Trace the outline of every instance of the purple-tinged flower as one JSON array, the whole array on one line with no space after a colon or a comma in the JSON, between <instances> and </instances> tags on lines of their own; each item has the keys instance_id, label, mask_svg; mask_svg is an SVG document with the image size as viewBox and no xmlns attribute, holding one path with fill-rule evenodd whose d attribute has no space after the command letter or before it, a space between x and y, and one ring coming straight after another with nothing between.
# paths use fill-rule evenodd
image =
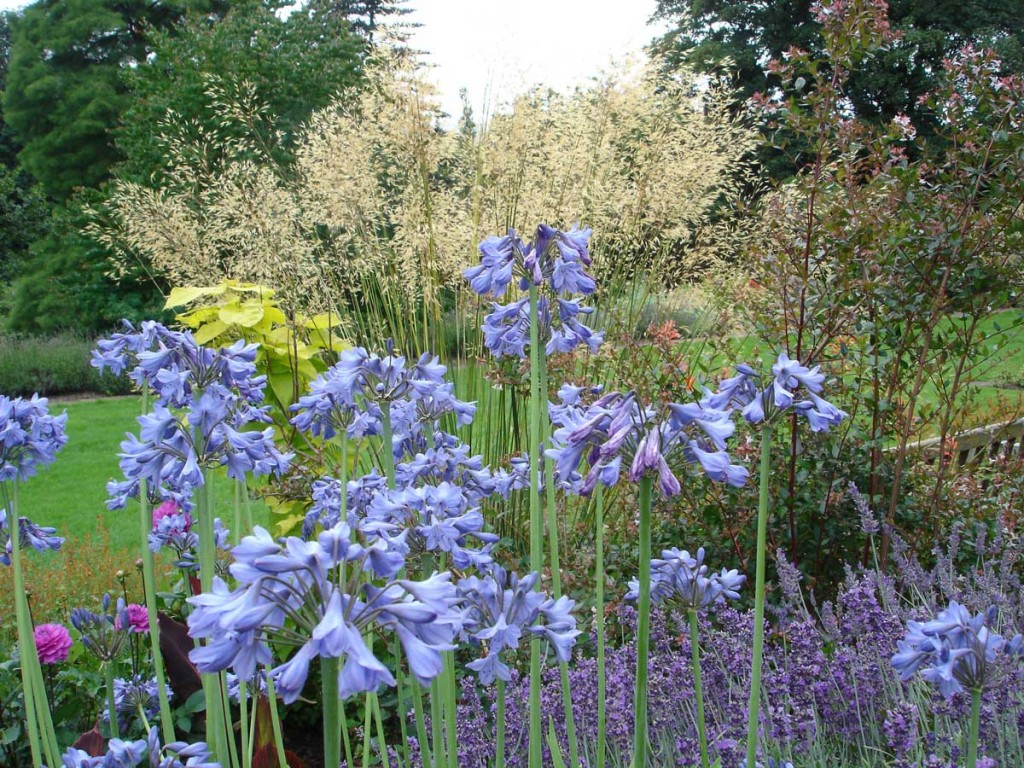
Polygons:
<instances>
[{"instance_id":1,"label":"purple-tinged flower","mask_svg":"<svg viewBox=\"0 0 1024 768\"><path fill-rule=\"evenodd\" d=\"M27 518L22 516L19 520L19 527L20 535L19 544L23 547L31 547L40 552L60 550L65 539L56 535L56 529L52 527L45 527L37 525ZM0 541L4 542L4 547L0 552L0 564L11 566L13 546L10 536L6 509L0 508Z\"/></svg>"},{"instance_id":2,"label":"purple-tinged flower","mask_svg":"<svg viewBox=\"0 0 1024 768\"><path fill-rule=\"evenodd\" d=\"M136 675L131 678L115 678L113 689L114 705L119 724L123 729L127 729L130 723L143 712L147 718L154 718L159 710L159 698L157 682L155 678L146 678L141 675ZM110 722L109 706L105 706L102 715L104 722ZM166 691L169 700L174 695L168 685Z\"/></svg>"},{"instance_id":3,"label":"purple-tinged flower","mask_svg":"<svg viewBox=\"0 0 1024 768\"><path fill-rule=\"evenodd\" d=\"M1019 657L1024 638L1019 635L1008 641L989 628L997 616L995 607L972 616L966 608L955 601L951 601L948 607L940 612L933 621L923 622L909 621L907 635L898 642L898 651L891 660L902 680L908 680L919 670L922 678L935 685L943 696L948 697L963 690L982 690L995 682L991 678L997 668L996 661L1001 656Z\"/></svg>"},{"instance_id":4,"label":"purple-tinged flower","mask_svg":"<svg viewBox=\"0 0 1024 768\"><path fill-rule=\"evenodd\" d=\"M316 657L344 659L338 679L341 698L395 684L392 674L364 643L363 635L377 628L396 632L414 676L425 685L442 670L441 653L449 649L460 620L453 608L456 595L446 572L419 582L393 578L404 567L404 556L398 551L352 542L349 526L343 521L310 542L292 536L279 545L261 527L235 547L231 571L240 585L233 591L217 577L211 591L188 599L194 608L189 617L190 635L208 641L189 655L201 672L215 672L228 668L244 679L252 679L258 667L272 664L271 642L296 649L290 658L268 671L285 703L291 703L300 695L308 674L309 665ZM380 587L360 580L364 569L386 582ZM346 582L338 583L337 574L345 563Z\"/></svg>"},{"instance_id":5,"label":"purple-tinged flower","mask_svg":"<svg viewBox=\"0 0 1024 768\"><path fill-rule=\"evenodd\" d=\"M129 632L139 634L148 633L150 628L148 613L146 606L138 604L127 604L124 612L127 618L127 628ZM114 620L116 628L121 629L124 627L119 626L120 617Z\"/></svg>"},{"instance_id":6,"label":"purple-tinged flower","mask_svg":"<svg viewBox=\"0 0 1024 768\"><path fill-rule=\"evenodd\" d=\"M687 551L676 548L662 551L662 557L651 560L651 598L656 603L667 602L688 610L698 610L716 602L739 598L738 590L746 578L735 570L723 570L719 573L710 572L704 562L705 550L701 546L693 557ZM629 582L630 590L626 596L626 600L636 600L639 596L639 583L634 580Z\"/></svg>"},{"instance_id":7,"label":"purple-tinged flower","mask_svg":"<svg viewBox=\"0 0 1024 768\"><path fill-rule=\"evenodd\" d=\"M148 768L221 768L220 763L211 761L211 753L206 743L202 742L191 744L183 742L175 742L161 747L158 728L150 728L148 736L145 740L126 741L119 739L111 739L108 743L105 755L95 757L84 751L73 747L69 748L62 756L62 768Z\"/></svg>"},{"instance_id":8,"label":"purple-tinged flower","mask_svg":"<svg viewBox=\"0 0 1024 768\"><path fill-rule=\"evenodd\" d=\"M130 623L124 599L120 598L114 603L109 594L104 594L101 603L102 607L100 612L96 613L84 608L76 608L71 611L70 620L75 629L80 633L82 644L102 662L109 662L119 657L127 643L130 631Z\"/></svg>"},{"instance_id":9,"label":"purple-tinged flower","mask_svg":"<svg viewBox=\"0 0 1024 768\"><path fill-rule=\"evenodd\" d=\"M60 624L49 623L38 625L34 628L33 634L39 661L43 664L55 664L65 661L68 657L72 644L72 640L67 628Z\"/></svg>"},{"instance_id":10,"label":"purple-tinged flower","mask_svg":"<svg viewBox=\"0 0 1024 768\"><path fill-rule=\"evenodd\" d=\"M483 684L488 685L499 679L507 681L511 680L511 671L502 658L503 651L516 649L524 633L545 638L551 643L558 660L568 662L579 631L571 612L574 602L564 596L556 601L535 589L540 577L534 572L521 579L494 564L485 577L470 576L457 583L458 594L463 603L462 636L468 640L486 646L486 655L467 664L468 668L478 673Z\"/></svg>"},{"instance_id":11,"label":"purple-tinged flower","mask_svg":"<svg viewBox=\"0 0 1024 768\"><path fill-rule=\"evenodd\" d=\"M879 522L870 506L869 500L860 492L855 483L851 481L848 487L849 494L853 501L860 519L860 526L863 533L869 535L876 534L880 529Z\"/></svg>"},{"instance_id":12,"label":"purple-tinged flower","mask_svg":"<svg viewBox=\"0 0 1024 768\"><path fill-rule=\"evenodd\" d=\"M65 430L67 415L51 416L47 408L48 400L34 395L31 399L0 397L0 483L12 480L24 480L36 474L38 467L52 463L67 441Z\"/></svg>"}]
</instances>

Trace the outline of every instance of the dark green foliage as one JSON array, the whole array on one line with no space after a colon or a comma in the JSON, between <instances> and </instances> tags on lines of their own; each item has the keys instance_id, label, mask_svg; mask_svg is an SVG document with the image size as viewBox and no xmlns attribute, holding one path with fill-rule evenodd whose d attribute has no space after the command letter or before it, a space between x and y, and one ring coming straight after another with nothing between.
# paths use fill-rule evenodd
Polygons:
<instances>
[{"instance_id":1,"label":"dark green foliage","mask_svg":"<svg viewBox=\"0 0 1024 768\"><path fill-rule=\"evenodd\" d=\"M37 185L31 185L28 177L17 169L0 166L0 286L16 278L24 266L30 244L44 235L49 223L49 207L41 190Z\"/></svg>"},{"instance_id":2,"label":"dark green foliage","mask_svg":"<svg viewBox=\"0 0 1024 768\"><path fill-rule=\"evenodd\" d=\"M935 2L931 0L892 0L888 6L890 24L902 39L862 60L850 75L844 91L859 117L884 123L899 113L909 116L921 136L931 136L936 130L935 118L918 100L939 85L944 60L966 45L993 48L1001 58L1005 72L1024 72L1024 4L1018 0L963 0L959 2ZM653 47L665 55L670 68L686 63L702 71L727 72L734 76L740 100L757 92L768 93L780 84L767 70L770 59L781 59L790 48L802 49L818 56L824 47L812 0L771 0L754 4L745 0L659 0L656 17L674 25Z\"/></svg>"},{"instance_id":3,"label":"dark green foliage","mask_svg":"<svg viewBox=\"0 0 1024 768\"><path fill-rule=\"evenodd\" d=\"M179 19L187 3L183 0L154 3L147 0L40 0L26 9L23 16L12 26L10 65L3 102L6 118L23 146L19 157L25 169L38 179L47 193L58 199L66 199L76 187L98 187L119 157L110 135L129 100L121 72L146 60L149 36Z\"/></svg>"},{"instance_id":4,"label":"dark green foliage","mask_svg":"<svg viewBox=\"0 0 1024 768\"><path fill-rule=\"evenodd\" d=\"M131 393L131 384L129 380L108 375L101 377L96 369L90 365L90 354L95 345L93 340L69 333L48 337L0 336L0 391L3 395L28 397L35 393L45 396L52 396L85 393L126 394Z\"/></svg>"},{"instance_id":5,"label":"dark green foliage","mask_svg":"<svg viewBox=\"0 0 1024 768\"><path fill-rule=\"evenodd\" d=\"M80 332L100 332L115 326L121 318L136 320L161 316L162 298L153 283L140 275L118 282L110 278L106 250L81 232L87 223L86 197L98 198L99 192L80 197L54 209L47 235L32 245L32 254L22 276L13 283L7 325L10 330L31 333L49 333L70 329Z\"/></svg>"},{"instance_id":6,"label":"dark green foliage","mask_svg":"<svg viewBox=\"0 0 1024 768\"><path fill-rule=\"evenodd\" d=\"M337 92L356 83L364 47L343 17L295 10L284 19L275 13L274 4L259 0L237 0L223 19L213 22L207 14L189 13L181 26L154 37L154 55L151 60L126 74L134 97L118 131L117 142L127 161L118 169L118 176L147 182L167 162L160 136L170 131L186 131L190 135L225 130L222 101L249 98L244 88L251 87L253 96L266 107L265 113L274 119L257 125L241 125L234 121L237 130L282 134L284 148L297 128L316 109L327 105ZM279 136L262 135L268 145L278 144ZM211 96L218 91L226 96Z\"/></svg>"}]
</instances>

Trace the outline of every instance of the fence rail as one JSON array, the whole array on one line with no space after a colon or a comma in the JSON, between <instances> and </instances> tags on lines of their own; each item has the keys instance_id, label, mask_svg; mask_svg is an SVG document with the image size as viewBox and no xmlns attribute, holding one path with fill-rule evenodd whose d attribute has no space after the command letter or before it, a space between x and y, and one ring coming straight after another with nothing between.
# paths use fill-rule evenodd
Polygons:
<instances>
[{"instance_id":1,"label":"fence rail","mask_svg":"<svg viewBox=\"0 0 1024 768\"><path fill-rule=\"evenodd\" d=\"M928 464L933 463L941 455L945 454L947 462L953 463L955 452L955 465L959 467L988 458L994 458L1000 454L1008 459L1021 455L1021 446L1024 441L1024 418L1017 420L993 424L973 429L950 436L944 445L941 438L931 438L908 444L906 451L920 453Z\"/></svg>"}]
</instances>

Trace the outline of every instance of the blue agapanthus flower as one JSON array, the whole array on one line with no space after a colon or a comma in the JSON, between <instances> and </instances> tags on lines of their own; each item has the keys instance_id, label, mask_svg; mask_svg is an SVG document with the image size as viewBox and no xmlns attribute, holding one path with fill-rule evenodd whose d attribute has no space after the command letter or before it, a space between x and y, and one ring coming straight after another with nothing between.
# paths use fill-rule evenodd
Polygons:
<instances>
[{"instance_id":1,"label":"blue agapanthus flower","mask_svg":"<svg viewBox=\"0 0 1024 768\"><path fill-rule=\"evenodd\" d=\"M711 572L704 563L705 551L701 546L693 557L687 551L676 548L663 550L661 558L651 559L651 598L656 603L669 603L684 609L697 610L726 599L738 599L738 590L746 578L735 570L722 569L719 573ZM629 583L630 589L626 596L626 600L637 600L639 596L639 582L632 579Z\"/></svg>"},{"instance_id":2,"label":"blue agapanthus flower","mask_svg":"<svg viewBox=\"0 0 1024 768\"><path fill-rule=\"evenodd\" d=\"M65 430L67 413L55 417L48 412L48 400L34 395L29 399L0 396L0 483L12 480L24 480L36 474L38 467L52 463L67 441Z\"/></svg>"},{"instance_id":3,"label":"blue agapanthus flower","mask_svg":"<svg viewBox=\"0 0 1024 768\"><path fill-rule=\"evenodd\" d=\"M634 393L607 393L589 405L579 402L577 387L560 389L561 405L549 406L549 413L556 427L552 437L552 447L545 454L554 461L558 482L572 491L588 495L600 483L607 486L614 485L625 466L630 482L636 482L647 473L657 477L659 487L667 497L682 491L675 468L678 459L700 467L713 481L742 486L748 475L747 468L733 463L724 449L727 439L735 430L730 411L703 407L698 404L670 405L667 414L660 416L652 407L640 405ZM579 470L584 463L590 467L584 477Z\"/></svg>"},{"instance_id":4,"label":"blue agapanthus flower","mask_svg":"<svg viewBox=\"0 0 1024 768\"><path fill-rule=\"evenodd\" d=\"M736 376L722 380L716 393L707 391L701 402L702 406L716 409L737 408L748 422L753 424L770 421L785 411L791 410L805 417L813 432L826 432L846 419L849 415L821 397L825 376L817 365L810 369L781 352L772 369L772 380L764 384L758 373L747 364L737 365Z\"/></svg>"},{"instance_id":5,"label":"blue agapanthus flower","mask_svg":"<svg viewBox=\"0 0 1024 768\"><path fill-rule=\"evenodd\" d=\"M188 599L194 608L188 619L191 636L207 640L189 655L201 673L230 669L242 679L252 679L259 666L271 666L274 660L269 643L295 649L288 659L268 670L284 703L292 703L301 694L311 662L318 657L343 659L338 679L341 698L396 684L391 671L373 653L363 637L377 629L395 633L402 644L412 673L425 686L443 670L441 652L453 649L451 642L462 622L453 607L457 596L446 572L418 581L399 578L406 561L402 554L388 547L355 543L348 525L342 522L310 542L293 536L278 544L262 527L235 546L230 571L240 585L232 591L222 579L215 577L212 591ZM360 581L363 573L383 583L383 587ZM336 575L344 563L346 580L340 584Z\"/></svg>"},{"instance_id":6,"label":"blue agapanthus flower","mask_svg":"<svg viewBox=\"0 0 1024 768\"><path fill-rule=\"evenodd\" d=\"M963 690L982 690L996 682L993 678L998 668L997 662L1001 656L1019 663L1024 656L1024 637L1018 634L1008 641L991 629L997 617L995 605L985 612L973 615L961 604L951 601L948 607L940 612L934 620L926 622L909 621L907 635L897 643L898 650L891 660L902 680L909 680L919 670L922 678L933 684L947 698Z\"/></svg>"},{"instance_id":7,"label":"blue agapanthus flower","mask_svg":"<svg viewBox=\"0 0 1024 768\"><path fill-rule=\"evenodd\" d=\"M59 551L65 539L56 534L56 529L52 527L45 527L37 525L23 515L19 520L20 539L18 544L22 547L31 547L41 552L48 551ZM6 510L0 507L0 541L5 545L0 552L0 564L11 566L13 545Z\"/></svg>"},{"instance_id":8,"label":"blue agapanthus flower","mask_svg":"<svg viewBox=\"0 0 1024 768\"><path fill-rule=\"evenodd\" d=\"M568 662L579 631L572 613L574 602L563 595L556 601L536 589L539 579L537 572L520 578L494 564L485 576L471 576L458 581L457 588L464 612L462 634L464 639L487 648L485 655L466 665L478 674L482 683L491 685L496 679L511 680L511 670L502 658L505 650L515 650L525 635L548 639L559 661Z\"/></svg>"},{"instance_id":9,"label":"blue agapanthus flower","mask_svg":"<svg viewBox=\"0 0 1024 768\"><path fill-rule=\"evenodd\" d=\"M156 678L147 678L141 675L135 675L130 678L115 678L113 696L115 710L119 725L124 730L142 713L148 718L155 718L159 711L159 696ZM109 722L110 718L109 705L105 704L102 717L105 722ZM169 686L165 686L168 699L173 698L173 692Z\"/></svg>"},{"instance_id":10,"label":"blue agapanthus flower","mask_svg":"<svg viewBox=\"0 0 1024 768\"><path fill-rule=\"evenodd\" d=\"M158 728L151 728L146 739L133 740L110 739L106 753L101 756L92 756L82 750L72 747L67 750L62 757L62 768L139 768L143 766L147 768L220 768L220 763L211 761L211 753L206 743L202 742L191 744L184 742L175 742L161 747Z\"/></svg>"},{"instance_id":11,"label":"blue agapanthus flower","mask_svg":"<svg viewBox=\"0 0 1024 768\"><path fill-rule=\"evenodd\" d=\"M584 344L593 353L603 341L603 332L595 332L582 321L595 310L582 304L574 297L592 295L596 289L594 278L584 269L590 265L589 243L592 230L576 228L563 232L542 224L538 228L533 242L525 244L511 228L505 237L488 237L480 244L481 262L464 273L474 291L481 296L503 297L514 279L518 278L518 288L524 292L532 286L551 288L538 297L539 339L545 344L545 354L567 353ZM496 356L526 357L530 338L530 306L528 297L521 297L506 304L494 303L492 312L486 316L482 328L485 346Z\"/></svg>"}]
</instances>

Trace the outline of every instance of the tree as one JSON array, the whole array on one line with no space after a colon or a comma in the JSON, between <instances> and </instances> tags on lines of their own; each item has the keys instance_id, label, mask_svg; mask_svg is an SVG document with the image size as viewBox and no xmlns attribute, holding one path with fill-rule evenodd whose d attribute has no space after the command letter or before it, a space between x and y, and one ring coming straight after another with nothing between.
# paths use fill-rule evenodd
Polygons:
<instances>
[{"instance_id":1,"label":"tree","mask_svg":"<svg viewBox=\"0 0 1024 768\"><path fill-rule=\"evenodd\" d=\"M279 159L287 160L287 150L297 129L314 110L326 106L339 91L358 82L364 48L362 41L351 32L346 19L299 9L284 17L275 12L280 3L261 0L236 0L222 19L212 19L206 14L188 13L180 26L155 35L150 59L126 74L133 98L115 138L126 161L117 169L117 177L151 183L165 165L166 136L186 133L196 138L205 131L222 131L227 124L224 113L236 101L258 101L258 113L270 119L257 122L234 121L235 130L244 132L249 140L255 131L266 145L280 145Z\"/></svg>"},{"instance_id":2,"label":"tree","mask_svg":"<svg viewBox=\"0 0 1024 768\"><path fill-rule=\"evenodd\" d=\"M937 87L945 61L966 45L993 48L1001 58L1005 72L1024 72L1024 4L1017 0L966 0L938 3L931 0L891 0L888 6L888 20L900 38L858 63L843 92L859 117L883 123L900 114L908 116L924 137L933 135L936 128L935 118L921 106L920 98ZM665 56L670 66L691 65L702 71L733 71L741 99L778 88L779 80L766 70L770 60L781 59L792 47L818 55L823 52L821 20L837 10L838 3L820 3L809 0L769 0L757 3L746 0L659 0L655 17L675 26L652 46ZM875 0L875 6L884 6L884 0Z\"/></svg>"},{"instance_id":3,"label":"tree","mask_svg":"<svg viewBox=\"0 0 1024 768\"><path fill-rule=\"evenodd\" d=\"M338 17L347 20L354 32L372 44L374 35L383 25L383 20L393 17L400 17L411 13L409 9L402 7L403 0L392 2L385 0L308 0L304 7L305 11L314 15L318 14Z\"/></svg>"},{"instance_id":4,"label":"tree","mask_svg":"<svg viewBox=\"0 0 1024 768\"><path fill-rule=\"evenodd\" d=\"M18 157L26 170L34 176L54 199L65 200L76 187L97 187L106 177L119 156L110 135L130 99L121 73L146 61L151 34L175 23L190 4L189 0L154 2L147 0L37 0L12 27L10 63L3 102L6 118L23 147Z\"/></svg>"}]
</instances>

